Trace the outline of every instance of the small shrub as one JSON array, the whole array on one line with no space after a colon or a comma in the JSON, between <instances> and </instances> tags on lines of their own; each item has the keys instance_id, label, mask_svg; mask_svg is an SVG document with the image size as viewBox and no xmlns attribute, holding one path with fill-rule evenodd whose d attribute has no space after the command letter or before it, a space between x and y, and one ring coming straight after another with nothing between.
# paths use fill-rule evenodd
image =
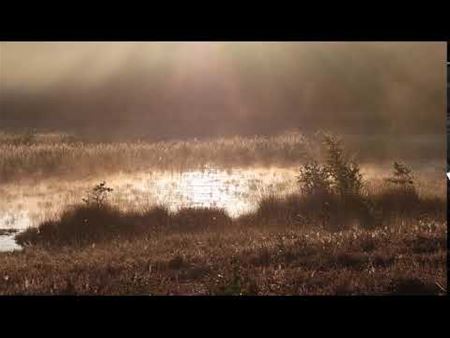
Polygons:
<instances>
[{"instance_id":1,"label":"small shrub","mask_svg":"<svg viewBox=\"0 0 450 338\"><path fill-rule=\"evenodd\" d=\"M86 197L82 199L84 203L88 206L93 206L99 208L105 207L104 206L107 201L108 195L111 191L112 193L113 189L107 186L105 181L104 181L94 186L91 190L87 192L87 197Z\"/></svg>"},{"instance_id":2,"label":"small shrub","mask_svg":"<svg viewBox=\"0 0 450 338\"><path fill-rule=\"evenodd\" d=\"M401 216L400 217L417 215L422 209L420 206L421 202L414 185L414 181L411 169L404 164L395 161L393 164L393 172L391 176L385 179L386 185L382 192L374 197L374 202L377 208L380 210L384 217Z\"/></svg>"},{"instance_id":3,"label":"small shrub","mask_svg":"<svg viewBox=\"0 0 450 338\"><path fill-rule=\"evenodd\" d=\"M402 187L413 187L414 185L413 176L410 168L405 165L405 164L395 161L393 163L393 173L391 177L387 178L386 177L386 181L395 185Z\"/></svg>"},{"instance_id":4,"label":"small shrub","mask_svg":"<svg viewBox=\"0 0 450 338\"><path fill-rule=\"evenodd\" d=\"M327 157L324 169L332 179L332 186L341 197L345 197L351 195L355 196L360 194L363 184L359 166L356 162L352 161L346 157L340 139L326 133L324 136L323 142L326 148Z\"/></svg>"},{"instance_id":5,"label":"small shrub","mask_svg":"<svg viewBox=\"0 0 450 338\"><path fill-rule=\"evenodd\" d=\"M326 158L325 162L322 166L315 160L307 162L300 167L300 172L298 177L298 181L301 185L303 192L307 194L325 194L332 192L343 197L354 195L359 195L363 186L362 177L358 163L351 160L346 156L340 139L329 134L324 134L323 138L323 142L326 152Z\"/></svg>"},{"instance_id":6,"label":"small shrub","mask_svg":"<svg viewBox=\"0 0 450 338\"><path fill-rule=\"evenodd\" d=\"M312 161L306 163L301 166L299 175L297 179L298 183L301 184L302 190L303 193L309 195L325 195L330 193L330 189L331 183L327 169L319 165L317 161Z\"/></svg>"},{"instance_id":7,"label":"small shrub","mask_svg":"<svg viewBox=\"0 0 450 338\"><path fill-rule=\"evenodd\" d=\"M325 163L321 165L316 161L311 161L304 164L300 169L298 181L301 185L302 192L301 215L307 218L313 218L324 226L337 228L338 229L344 227L349 221L356 220L362 225L369 228L375 224L371 205L369 200L362 196L363 181L359 166L356 162L352 161L346 156L340 139L329 134L323 134L323 142L326 152L326 156Z\"/></svg>"}]
</instances>

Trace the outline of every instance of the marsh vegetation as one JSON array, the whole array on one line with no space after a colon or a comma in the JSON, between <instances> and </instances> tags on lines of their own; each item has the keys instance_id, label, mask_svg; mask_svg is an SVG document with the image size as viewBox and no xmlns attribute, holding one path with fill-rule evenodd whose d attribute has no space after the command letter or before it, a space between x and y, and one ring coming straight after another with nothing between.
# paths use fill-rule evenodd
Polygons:
<instances>
[{"instance_id":1,"label":"marsh vegetation","mask_svg":"<svg viewBox=\"0 0 450 338\"><path fill-rule=\"evenodd\" d=\"M36 199L51 195L60 201L58 208L42 217L27 218L21 226L27 230L12 235L23 250L0 253L0 292L4 294L154 294L394 294L413 293L440 294L446 291L446 253L445 188L438 161L434 171L424 171L417 161L383 161L377 166L373 161L361 161L343 139L321 133L311 137L293 134L269 140L259 138L172 143L101 144L86 145L70 139L80 152L75 156L68 150L60 152L61 136L38 136L26 142L6 140L3 146L25 149L24 154L32 154L35 146L44 145L50 149L44 162L36 162L25 156L21 165L29 160L31 178L24 172L16 172L16 183L4 182L2 188L10 194L10 204L15 200L11 189L22 187L21 199L41 193ZM161 148L181 156L182 166L165 170L156 164L147 168L153 173L137 179L139 170L130 171L138 159L144 167L147 160L161 157ZM39 176L39 182L67 182L59 184L60 195L53 195L50 187L29 191ZM74 171L62 171L62 163L72 155ZM148 150L148 158L142 153L124 152L122 146ZM172 199L151 198L166 190L172 192ZM169 172L176 178L158 191ZM228 163L236 162L233 168L221 167L219 158ZM113 174L100 177L97 172L107 172L108 164ZM114 149L113 155L105 155L104 149ZM108 180L114 176L119 174L120 180ZM59 155L52 157L52 146ZM246 163L244 153L252 156ZM110 156L111 163L101 162ZM80 179L87 171L88 178ZM168 156L173 162L179 158ZM265 165L258 158L266 158ZM127 156L135 160L124 161Z\"/></svg>"}]
</instances>

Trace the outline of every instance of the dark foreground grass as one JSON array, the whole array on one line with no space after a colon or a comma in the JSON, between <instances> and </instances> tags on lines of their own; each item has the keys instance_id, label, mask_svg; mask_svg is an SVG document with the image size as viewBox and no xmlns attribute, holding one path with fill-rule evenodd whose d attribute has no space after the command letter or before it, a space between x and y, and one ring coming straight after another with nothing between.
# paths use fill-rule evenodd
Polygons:
<instances>
[{"instance_id":1,"label":"dark foreground grass","mask_svg":"<svg viewBox=\"0 0 450 338\"><path fill-rule=\"evenodd\" d=\"M172 214L165 207L155 207L135 212L124 212L108 205L80 205L67 209L58 220L45 222L36 228L30 228L16 236L17 243L23 246L41 246L48 247L71 246L83 246L118 239L130 239L151 234L161 230L185 232L207 230L219 230L226 231L230 228L240 225L249 226L266 226L264 225L307 227L319 228L334 231L344 230L355 226L365 229L374 229L396 223L413 223L419 220L432 220L441 221L445 220L446 205L444 200L438 198L420 197L413 191L398 189L383 189L376 193L343 198L336 194L320 195L309 195L295 194L284 197L269 196L261 200L256 211L242 216L237 219L231 219L224 210L213 208L184 208Z\"/></svg>"},{"instance_id":2,"label":"dark foreground grass","mask_svg":"<svg viewBox=\"0 0 450 338\"><path fill-rule=\"evenodd\" d=\"M442 198L431 196L419 196L413 191L404 191L400 189L392 189L388 188L361 196L343 198L337 195L321 196L306 196L299 194L293 194L285 197L269 196L261 200L256 212L240 217L240 222L254 224L266 224L270 225L283 224L302 226L313 224L331 231L342 230L354 226L367 229L373 229L400 222L409 222L420 219L430 219L442 221L446 220L446 201Z\"/></svg>"},{"instance_id":3,"label":"dark foreground grass","mask_svg":"<svg viewBox=\"0 0 450 338\"><path fill-rule=\"evenodd\" d=\"M239 225L229 226L226 231L212 227L206 231L174 231L165 229L130 240L121 238L80 248L71 246L53 248L37 247L25 248L22 252L0 253L0 294L127 295L337 295L360 294L380 295L405 294L444 294L447 285L446 272L446 222L420 221L415 223L399 224L371 230L356 228L333 232L322 229L283 225L273 226L249 226Z\"/></svg>"},{"instance_id":4,"label":"dark foreground grass","mask_svg":"<svg viewBox=\"0 0 450 338\"><path fill-rule=\"evenodd\" d=\"M107 205L100 207L95 206L79 205L66 210L57 221L46 221L36 228L30 228L16 236L16 240L19 245L26 246L56 247L67 246L82 247L87 245L119 239L131 239L146 235L151 235L162 230L187 232L216 229L223 229L233 223L232 219L222 209L206 208L184 208L175 213L170 213L165 207L155 207L137 212L123 212L118 209Z\"/></svg>"}]
</instances>

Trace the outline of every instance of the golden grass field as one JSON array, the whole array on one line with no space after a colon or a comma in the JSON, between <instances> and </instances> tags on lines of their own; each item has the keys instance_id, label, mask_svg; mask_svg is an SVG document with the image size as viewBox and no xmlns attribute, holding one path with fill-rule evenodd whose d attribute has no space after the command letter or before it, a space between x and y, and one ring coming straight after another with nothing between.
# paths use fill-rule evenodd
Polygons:
<instances>
[{"instance_id":1,"label":"golden grass field","mask_svg":"<svg viewBox=\"0 0 450 338\"><path fill-rule=\"evenodd\" d=\"M317 155L319 150L313 136L309 137L297 132L289 132L276 136L234 137L199 140L195 139L152 142L141 141L113 142L104 142L87 140L67 134L55 133L12 133L0 132L0 182L14 181L35 178L40 179L54 176L63 177L82 177L88 175L104 176L116 172L136 172L144 170L159 170L182 171L202 168L206 165L219 168L268 167L272 166L285 167L298 166L300 162L312 154ZM394 159L427 164L431 161L440 161L445 167L445 135L402 135L393 135L348 135L346 145L349 150L357 154L359 162L377 164L391 163Z\"/></svg>"}]
</instances>

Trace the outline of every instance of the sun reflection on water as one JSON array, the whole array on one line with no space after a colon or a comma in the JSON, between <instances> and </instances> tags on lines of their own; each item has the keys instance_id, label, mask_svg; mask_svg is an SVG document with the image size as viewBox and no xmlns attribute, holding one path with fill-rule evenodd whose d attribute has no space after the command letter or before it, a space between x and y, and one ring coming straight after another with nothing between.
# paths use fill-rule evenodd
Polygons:
<instances>
[{"instance_id":1,"label":"sun reflection on water","mask_svg":"<svg viewBox=\"0 0 450 338\"><path fill-rule=\"evenodd\" d=\"M236 216L251 209L256 202L248 199L244 198L249 195L249 187L242 181L232 178L233 176L222 170L209 169L207 170L182 172L178 177L168 177L159 181L155 189L161 193L170 209L175 210L181 207L207 207L224 208L232 216ZM174 179L178 181L174 184Z\"/></svg>"},{"instance_id":2,"label":"sun reflection on water","mask_svg":"<svg viewBox=\"0 0 450 338\"><path fill-rule=\"evenodd\" d=\"M151 171L131 173L124 173L78 180L45 179L38 182L4 184L0 186L0 195L2 199L0 205L0 229L22 229L37 225L44 220L57 218L68 206L80 203L86 192L100 181L104 180L114 189L109 201L123 210L138 210L156 205L163 205L174 211L183 207L211 207L222 208L233 218L255 209L261 197L271 194L283 195L291 193L299 189L296 182L297 168L274 168L219 169L213 168L180 172L162 171ZM418 170L417 179L421 186L429 187L430 193L438 193L442 187L430 184L435 181L438 185L441 181L432 178L438 175L433 171ZM372 181L376 180L382 182L388 168L363 167L362 170L366 179Z\"/></svg>"},{"instance_id":3,"label":"sun reflection on water","mask_svg":"<svg viewBox=\"0 0 450 338\"><path fill-rule=\"evenodd\" d=\"M101 180L105 180L115 191L111 194L110 202L124 210L140 209L154 205L163 205L174 211L183 207L210 207L223 208L234 218L255 208L259 199L263 196L270 193L287 193L291 191L295 177L294 169L279 168L223 169L205 168L201 170L196 170L180 172L160 171L131 173L121 173L98 178L94 177L80 180L68 180L48 179L35 183L7 184L0 186L0 194L5 197L0 205L0 229L23 229L31 226L35 226L44 220L56 218L68 206L80 203L86 192Z\"/></svg>"}]
</instances>

